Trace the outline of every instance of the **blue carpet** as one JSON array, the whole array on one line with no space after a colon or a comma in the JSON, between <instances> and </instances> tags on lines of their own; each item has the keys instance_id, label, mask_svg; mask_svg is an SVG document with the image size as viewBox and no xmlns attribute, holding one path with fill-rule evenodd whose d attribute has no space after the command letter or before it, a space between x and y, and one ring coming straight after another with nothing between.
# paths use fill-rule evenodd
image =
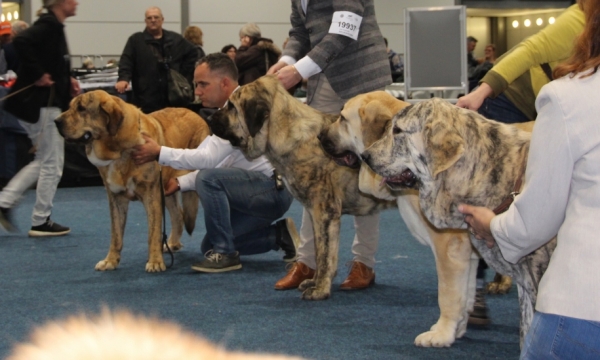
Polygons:
<instances>
[{"instance_id":1,"label":"blue carpet","mask_svg":"<svg viewBox=\"0 0 600 360\"><path fill-rule=\"evenodd\" d=\"M519 320L516 287L507 295L487 297L493 322L489 329L471 329L450 348L436 349L414 347L414 338L434 324L440 314L437 304L437 280L433 256L429 248L421 245L411 237L396 210L385 211L381 217L381 235L376 267L377 285L365 291L343 292L336 289L348 273L343 265L351 259L350 247L354 235L352 217L344 216L342 223L339 268L330 300L316 302L302 301L298 291L274 291L273 284L286 273L281 251L242 257L243 270L220 274L203 274L192 271L189 266L200 257L200 240L204 232L201 209L194 236L183 235L184 249L176 254L174 267L160 274L145 274L147 227L145 213L141 203L131 203L120 267L114 272L98 272L94 270L95 263L106 256L110 238L108 205L104 187L60 188L54 202L53 220L73 228L70 235L58 238L35 239L27 237L35 194L29 190L14 214L21 233L0 235L1 270L0 277L0 358L6 357L14 343L25 340L33 327L45 321L83 312L97 312L104 306L114 309L124 309L176 322L188 329L232 350L260 351L291 354L315 359L517 359L519 354L518 324ZM288 213L300 226L301 206L295 201Z\"/></svg>"}]
</instances>

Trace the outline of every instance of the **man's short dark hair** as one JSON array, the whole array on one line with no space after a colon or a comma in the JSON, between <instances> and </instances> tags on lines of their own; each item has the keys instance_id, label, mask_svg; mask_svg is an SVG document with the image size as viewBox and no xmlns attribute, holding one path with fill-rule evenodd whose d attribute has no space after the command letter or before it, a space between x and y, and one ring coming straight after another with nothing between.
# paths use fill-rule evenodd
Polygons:
<instances>
[{"instance_id":1,"label":"man's short dark hair","mask_svg":"<svg viewBox=\"0 0 600 360\"><path fill-rule=\"evenodd\" d=\"M478 41L477 39L472 36L468 36L467 39L467 41L472 42L473 42L477 43Z\"/></svg>"},{"instance_id":2,"label":"man's short dark hair","mask_svg":"<svg viewBox=\"0 0 600 360\"><path fill-rule=\"evenodd\" d=\"M208 67L211 72L215 72L223 76L229 77L233 80L238 81L238 71L236 66L234 62L227 54L221 53L212 53L202 58L197 62L196 66L206 63Z\"/></svg>"}]
</instances>

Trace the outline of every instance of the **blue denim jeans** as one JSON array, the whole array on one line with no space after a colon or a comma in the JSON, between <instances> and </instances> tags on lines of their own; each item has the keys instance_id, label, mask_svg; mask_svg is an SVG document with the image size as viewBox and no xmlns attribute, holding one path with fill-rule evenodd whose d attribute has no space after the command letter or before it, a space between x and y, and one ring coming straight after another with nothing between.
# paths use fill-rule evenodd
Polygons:
<instances>
[{"instance_id":1,"label":"blue denim jeans","mask_svg":"<svg viewBox=\"0 0 600 360\"><path fill-rule=\"evenodd\" d=\"M533 319L532 324L526 336L520 359L532 360L553 359L575 359L579 360L594 359L600 359L600 322L591 321L556 315L536 312Z\"/></svg>"},{"instance_id":2,"label":"blue denim jeans","mask_svg":"<svg viewBox=\"0 0 600 360\"><path fill-rule=\"evenodd\" d=\"M276 228L272 223L283 216L291 205L293 198L287 189L278 190L274 179L259 172L233 168L218 168L213 169L200 170L196 178L196 189L203 207L206 233L201 246L203 254L212 248L215 253L230 254L237 251L242 255L248 255L257 254L280 249L276 242Z\"/></svg>"},{"instance_id":3,"label":"blue denim jeans","mask_svg":"<svg viewBox=\"0 0 600 360\"><path fill-rule=\"evenodd\" d=\"M482 115L489 119L492 119L504 123L516 123L527 122L536 119L530 119L524 114L502 93L497 98L486 98L478 111Z\"/></svg>"}]
</instances>

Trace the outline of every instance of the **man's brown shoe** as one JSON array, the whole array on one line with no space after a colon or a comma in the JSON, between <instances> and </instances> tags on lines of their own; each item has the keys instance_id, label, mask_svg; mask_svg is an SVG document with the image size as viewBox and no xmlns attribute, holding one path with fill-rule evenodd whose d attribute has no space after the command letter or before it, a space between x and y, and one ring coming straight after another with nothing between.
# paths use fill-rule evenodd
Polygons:
<instances>
[{"instance_id":1,"label":"man's brown shoe","mask_svg":"<svg viewBox=\"0 0 600 360\"><path fill-rule=\"evenodd\" d=\"M358 290L367 288L375 283L375 273L373 269L358 261L352 261L352 265L348 276L344 282L340 286L340 290Z\"/></svg>"},{"instance_id":2,"label":"man's brown shoe","mask_svg":"<svg viewBox=\"0 0 600 360\"><path fill-rule=\"evenodd\" d=\"M297 289L298 287L304 280L311 279L314 277L315 271L302 262L294 262L286 276L276 282L275 287L276 290L282 290Z\"/></svg>"}]
</instances>

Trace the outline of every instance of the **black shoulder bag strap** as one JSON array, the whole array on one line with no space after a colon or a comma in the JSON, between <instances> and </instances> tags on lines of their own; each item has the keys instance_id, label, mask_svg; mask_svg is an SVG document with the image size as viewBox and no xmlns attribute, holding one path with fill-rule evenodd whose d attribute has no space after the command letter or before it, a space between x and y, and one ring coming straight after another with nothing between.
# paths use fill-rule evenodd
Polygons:
<instances>
[{"instance_id":1,"label":"black shoulder bag strap","mask_svg":"<svg viewBox=\"0 0 600 360\"><path fill-rule=\"evenodd\" d=\"M550 81L552 81L553 80L552 69L549 64L550 63L544 63L539 65L541 66L541 67L544 72Z\"/></svg>"}]
</instances>

